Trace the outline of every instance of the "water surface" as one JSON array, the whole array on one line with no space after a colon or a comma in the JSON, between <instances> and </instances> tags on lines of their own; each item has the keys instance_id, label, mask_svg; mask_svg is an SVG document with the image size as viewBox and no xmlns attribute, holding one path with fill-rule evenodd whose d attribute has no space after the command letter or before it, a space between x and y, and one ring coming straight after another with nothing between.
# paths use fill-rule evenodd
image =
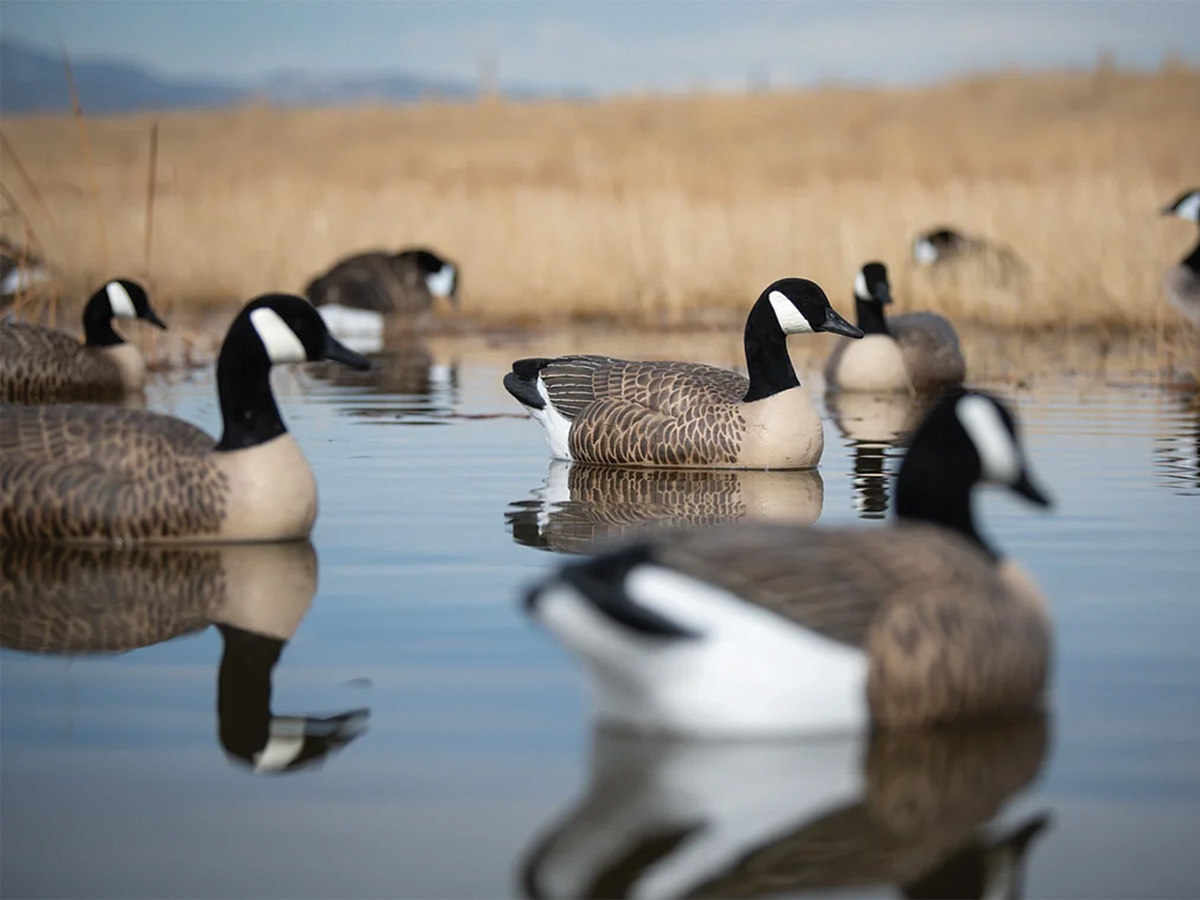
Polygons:
<instances>
[{"instance_id":1,"label":"water surface","mask_svg":"<svg viewBox=\"0 0 1200 900\"><path fill-rule=\"evenodd\" d=\"M1057 499L1050 515L996 492L984 494L981 517L995 542L1027 565L1050 597L1059 634L1050 707L1044 717L904 742L859 739L697 746L593 733L584 679L569 655L522 615L520 591L557 562L650 521L721 521L750 513L881 528L902 449L893 438L920 412L896 404L822 406L828 443L819 473L608 473L550 464L542 435L499 385L507 359L555 348L521 347L482 355L445 341L367 375L309 368L273 375L285 419L309 457L320 487L321 513L310 544L222 551L25 554L4 547L4 646L0 659L0 894L36 897L445 897L683 895L915 896L983 891L980 859L1008 852L1023 896L1189 896L1200 886L1200 605L1200 407L1139 378L1039 377L1030 388L994 385L1018 404L1033 467ZM210 374L197 372L152 384L147 403L217 432L220 421ZM698 346L692 358L729 365L736 361ZM120 594L125 606L95 600L98 591ZM800 372L819 399L819 376Z\"/></svg>"}]
</instances>

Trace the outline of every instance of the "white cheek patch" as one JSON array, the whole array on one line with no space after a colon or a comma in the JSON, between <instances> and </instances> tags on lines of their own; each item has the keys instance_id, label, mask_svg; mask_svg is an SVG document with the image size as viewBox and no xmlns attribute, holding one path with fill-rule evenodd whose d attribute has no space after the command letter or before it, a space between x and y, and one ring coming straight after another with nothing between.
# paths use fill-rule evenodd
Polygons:
<instances>
[{"instance_id":1,"label":"white cheek patch","mask_svg":"<svg viewBox=\"0 0 1200 900\"><path fill-rule=\"evenodd\" d=\"M868 300L872 299L871 295L868 289L864 273L861 270L856 277L854 285L854 291L856 299Z\"/></svg>"},{"instance_id":2,"label":"white cheek patch","mask_svg":"<svg viewBox=\"0 0 1200 900\"><path fill-rule=\"evenodd\" d=\"M1176 207L1175 213L1180 218L1200 224L1200 192L1193 192Z\"/></svg>"},{"instance_id":3,"label":"white cheek patch","mask_svg":"<svg viewBox=\"0 0 1200 900\"><path fill-rule=\"evenodd\" d=\"M126 288L118 282L114 281L106 284L105 289L113 316L131 318L136 318L137 314L135 306Z\"/></svg>"},{"instance_id":4,"label":"white cheek patch","mask_svg":"<svg viewBox=\"0 0 1200 900\"><path fill-rule=\"evenodd\" d=\"M261 307L252 311L249 317L272 363L307 362L307 354L302 343L293 331L274 310L267 307Z\"/></svg>"},{"instance_id":5,"label":"white cheek patch","mask_svg":"<svg viewBox=\"0 0 1200 900\"><path fill-rule=\"evenodd\" d=\"M921 239L914 244L913 253L913 257L916 262L922 265L930 265L936 261L938 257L938 253L932 242L927 239Z\"/></svg>"},{"instance_id":6,"label":"white cheek patch","mask_svg":"<svg viewBox=\"0 0 1200 900\"><path fill-rule=\"evenodd\" d=\"M815 329L789 298L779 291L771 291L768 298L772 306L782 331L786 334L801 333L813 333Z\"/></svg>"},{"instance_id":7,"label":"white cheek patch","mask_svg":"<svg viewBox=\"0 0 1200 900\"><path fill-rule=\"evenodd\" d=\"M978 395L968 395L959 400L956 406L956 415L975 447L980 458L983 480L1010 486L1017 481L1021 472L1021 455L1010 432L1003 422L997 409L990 400Z\"/></svg>"},{"instance_id":8,"label":"white cheek patch","mask_svg":"<svg viewBox=\"0 0 1200 900\"><path fill-rule=\"evenodd\" d=\"M440 298L446 298L450 296L454 289L456 277L456 270L454 265L447 263L437 272L426 276L426 284L431 294Z\"/></svg>"}]
</instances>

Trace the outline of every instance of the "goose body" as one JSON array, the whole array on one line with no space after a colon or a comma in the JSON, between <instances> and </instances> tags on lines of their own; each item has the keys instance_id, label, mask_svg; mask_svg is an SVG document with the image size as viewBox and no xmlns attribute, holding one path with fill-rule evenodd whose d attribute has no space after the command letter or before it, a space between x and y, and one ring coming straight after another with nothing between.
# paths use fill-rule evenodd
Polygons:
<instances>
[{"instance_id":1,"label":"goose body","mask_svg":"<svg viewBox=\"0 0 1200 900\"><path fill-rule=\"evenodd\" d=\"M143 288L130 280L110 281L90 298L83 311L84 344L64 332L32 324L0 321L0 401L34 403L118 399L128 392L142 389L145 379L145 362L139 350L122 339L112 326L113 318L140 318L161 328L167 328L153 310Z\"/></svg>"},{"instance_id":2,"label":"goose body","mask_svg":"<svg viewBox=\"0 0 1200 900\"><path fill-rule=\"evenodd\" d=\"M225 429L220 443L186 421L147 411L86 404L32 407L6 405L0 412L0 539L22 542L210 542L290 540L309 535L318 510L315 480L301 449L283 425L269 384L269 371L272 364L330 359L364 369L370 364L332 338L314 309L300 297L266 295L248 303L230 327L217 361L217 383Z\"/></svg>"},{"instance_id":3,"label":"goose body","mask_svg":"<svg viewBox=\"0 0 1200 900\"><path fill-rule=\"evenodd\" d=\"M881 263L873 262L864 266L856 278L855 291L858 325L865 335L861 341L840 341L825 364L826 387L832 391L883 392L928 392L963 383L965 364L955 330L943 316L923 312L887 317L883 308L892 301L886 269Z\"/></svg>"},{"instance_id":4,"label":"goose body","mask_svg":"<svg viewBox=\"0 0 1200 900\"><path fill-rule=\"evenodd\" d=\"M427 249L409 249L396 253L374 251L347 257L311 281L306 288L306 296L319 310L331 332L364 352L373 352L382 346L385 324L391 318L411 324L429 314L436 297L457 304L459 272L456 264Z\"/></svg>"},{"instance_id":5,"label":"goose body","mask_svg":"<svg viewBox=\"0 0 1200 900\"><path fill-rule=\"evenodd\" d=\"M1037 706L1047 679L1051 630L1044 601L1033 580L1017 563L998 558L975 529L970 502L972 486L981 481L1001 484L1044 506L1049 501L1031 482L1008 410L989 395L957 391L935 405L917 433L897 479L897 526L882 530L824 529L776 523L735 523L707 529L655 535L587 562L569 565L533 589L526 600L530 613L580 656L590 676L600 721L635 730L709 736L855 731L874 723L887 727L919 726Z\"/></svg>"},{"instance_id":6,"label":"goose body","mask_svg":"<svg viewBox=\"0 0 1200 900\"><path fill-rule=\"evenodd\" d=\"M503 384L544 429L552 458L610 465L725 468L811 468L818 463L825 443L820 418L795 374L786 347L787 334L826 331L854 337L861 333L836 313L819 287L811 281L796 278L779 280L764 290L748 315L744 339L749 377L712 366L686 362L632 361L589 355L517 360Z\"/></svg>"},{"instance_id":7,"label":"goose body","mask_svg":"<svg viewBox=\"0 0 1200 900\"><path fill-rule=\"evenodd\" d=\"M1164 282L1169 302L1179 312L1195 325L1200 328L1200 240L1189 254L1165 274ZM1185 193L1172 204L1163 210L1163 215L1173 215L1200 225L1200 190L1194 189Z\"/></svg>"}]
</instances>

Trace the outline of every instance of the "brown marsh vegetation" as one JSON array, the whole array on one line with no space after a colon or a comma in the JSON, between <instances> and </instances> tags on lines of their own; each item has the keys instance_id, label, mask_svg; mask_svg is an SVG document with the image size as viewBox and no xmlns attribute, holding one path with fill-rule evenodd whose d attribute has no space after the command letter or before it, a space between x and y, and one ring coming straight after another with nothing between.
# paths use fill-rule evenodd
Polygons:
<instances>
[{"instance_id":1,"label":"brown marsh vegetation","mask_svg":"<svg viewBox=\"0 0 1200 900\"><path fill-rule=\"evenodd\" d=\"M995 74L918 89L822 88L803 92L608 99L595 102L420 104L407 107L304 111L259 108L86 119L90 166L70 114L4 118L5 233L18 238L26 227L61 274L57 289L71 301L104 276L129 273L145 278L166 310L231 305L261 291L302 289L308 278L344 254L367 248L428 244L463 264L462 328L594 321L636 327L736 322L763 286L784 274L808 276L824 286L835 304L849 308L853 276L862 262L878 257L890 266L899 308L937 308L966 325L1154 335L1157 342L1183 327L1162 299L1161 275L1196 239L1185 223L1160 218L1159 208L1200 178L1200 72L1173 64L1156 73ZM945 222L1011 247L1028 265L1023 280L1000 288L977 271L936 282L907 263L915 232ZM152 253L147 266L145 232L151 122L158 121Z\"/></svg>"}]
</instances>

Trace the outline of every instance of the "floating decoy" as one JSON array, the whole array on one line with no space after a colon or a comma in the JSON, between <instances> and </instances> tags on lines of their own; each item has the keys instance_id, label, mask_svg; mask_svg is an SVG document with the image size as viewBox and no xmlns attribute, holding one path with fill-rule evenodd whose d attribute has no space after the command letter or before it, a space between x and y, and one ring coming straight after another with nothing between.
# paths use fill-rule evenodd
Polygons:
<instances>
[{"instance_id":1,"label":"floating decoy","mask_svg":"<svg viewBox=\"0 0 1200 900\"><path fill-rule=\"evenodd\" d=\"M148 411L87 404L0 406L0 540L30 542L91 541L95 542L260 541L299 539L309 536L317 514L317 487L307 459L281 419L268 378L272 365L330 359L358 369L369 368L369 362L334 339L313 307L301 297L269 293L249 302L232 322L219 353L215 377L225 430L218 442L188 421Z\"/></svg>"},{"instance_id":2,"label":"floating decoy","mask_svg":"<svg viewBox=\"0 0 1200 900\"><path fill-rule=\"evenodd\" d=\"M83 309L82 320L85 339L83 344L67 333L33 324L7 321L0 322L0 400L8 402L41 403L80 400L112 400L141 389L145 381L146 364L140 349L125 341L112 326L116 318L140 319L165 330L167 326L154 311L144 288L131 280L117 279L108 282L93 294Z\"/></svg>"},{"instance_id":3,"label":"floating decoy","mask_svg":"<svg viewBox=\"0 0 1200 900\"><path fill-rule=\"evenodd\" d=\"M858 338L863 334L834 311L821 287L806 279L786 278L767 286L749 312L743 336L749 376L712 366L687 362L631 361L591 355L519 359L504 378L504 386L545 430L552 458L613 465L722 468L811 468L819 462L824 444L822 422L795 373L786 345L787 334L827 332Z\"/></svg>"}]
</instances>

